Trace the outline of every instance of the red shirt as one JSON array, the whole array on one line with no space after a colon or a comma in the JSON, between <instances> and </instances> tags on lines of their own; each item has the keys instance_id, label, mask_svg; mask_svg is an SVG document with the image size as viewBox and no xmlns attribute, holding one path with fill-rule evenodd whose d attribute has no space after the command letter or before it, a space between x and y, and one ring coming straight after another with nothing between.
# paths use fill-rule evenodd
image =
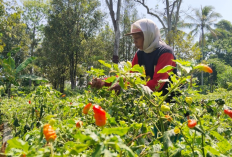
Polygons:
<instances>
[{"instance_id":1,"label":"red shirt","mask_svg":"<svg viewBox=\"0 0 232 157\"><path fill-rule=\"evenodd\" d=\"M157 64L155 68L153 77L152 79L148 81L146 85L152 90L154 91L156 89L154 88L159 86L158 91L161 90L165 83L166 82L160 83L157 82L161 79L168 79L169 77L168 73L161 73L157 74L158 71L164 67L168 65L174 66L175 68L176 64L174 61L171 61L175 58L174 57L172 53L163 53L159 58L157 62ZM138 58L137 53L136 53L132 61L132 66L137 65L135 64L139 64L138 62Z\"/></svg>"}]
</instances>

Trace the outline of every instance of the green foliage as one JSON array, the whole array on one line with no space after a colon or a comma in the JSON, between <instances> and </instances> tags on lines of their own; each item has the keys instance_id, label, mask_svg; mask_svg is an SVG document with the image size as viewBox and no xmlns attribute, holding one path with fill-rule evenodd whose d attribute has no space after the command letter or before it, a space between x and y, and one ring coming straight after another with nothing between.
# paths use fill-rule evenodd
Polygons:
<instances>
[{"instance_id":1,"label":"green foliage","mask_svg":"<svg viewBox=\"0 0 232 157\"><path fill-rule=\"evenodd\" d=\"M12 131L14 138L9 141L9 146L6 151L6 155L19 156L24 154L28 156L58 155L69 156L77 155L88 156L154 156L156 155L174 157L181 156L202 156L215 155L228 156L231 152L231 127L229 124L232 119L223 113L223 108L232 107L232 100L231 93L221 90L217 92L221 94L219 99L214 95L208 95L205 97L194 92L192 88L187 88L180 90L179 86L186 82L193 70L188 73L181 76L176 76L169 72L171 79L169 91L179 90L182 94L170 104L164 102L169 94L163 96L158 92L154 92L145 88L145 81L140 78L143 76L143 67L137 66L133 68L129 62L122 63L123 67L120 69L115 65L100 61L105 66L119 76L108 77L107 82L119 83L127 87L122 89L119 95L108 89L111 87L104 87L98 90L94 89L89 89L72 97L63 95L59 92L48 87L40 86L34 91L25 97L14 97L11 99L3 99L1 102L2 121L8 120L12 127ZM91 107L87 116L82 113L84 106L90 102L94 105L100 105L107 113L107 124L103 127L97 127L95 123L94 113ZM49 122L51 118L54 119L53 127L56 133L57 137L53 143L47 143L43 135L43 125ZM187 113L189 114L189 118L197 120L197 125L190 130L187 125ZM184 68L185 66L194 67L192 63L181 60L175 60ZM96 77L102 69L92 69L89 73ZM160 111L161 104L169 107L171 111ZM191 105L187 104L185 98L192 96L193 100ZM84 125L80 128L76 128L76 122L82 121ZM170 122L165 116L166 114L173 118ZM163 68L163 72L171 70ZM132 69L137 72L131 73ZM174 130L179 128L179 132Z\"/></svg>"},{"instance_id":2,"label":"green foliage","mask_svg":"<svg viewBox=\"0 0 232 157\"><path fill-rule=\"evenodd\" d=\"M100 50L94 45L98 40L94 38L98 28L101 27L101 22L103 15L98 8L100 4L98 0L89 1L87 0L82 0L78 1L74 0L67 1L59 0L55 0L51 2L50 8L48 14L48 25L44 28L45 32L45 37L42 44L43 48L39 54L40 61L39 65L41 65L43 72L47 74L47 79L52 83L55 88L60 87L60 91L63 92L64 90L64 80L70 80L72 90L76 85L76 77L79 76L78 71L78 64L85 63L85 67L89 70L92 65L93 59L92 57L96 57L98 53L91 57L94 52ZM84 44L89 41L89 44ZM92 43L90 42L95 41Z\"/></svg>"},{"instance_id":3,"label":"green foliage","mask_svg":"<svg viewBox=\"0 0 232 157\"><path fill-rule=\"evenodd\" d=\"M213 64L213 67L214 65L216 72L217 70L217 74L216 76L218 87L223 88L230 90L229 85L232 81L230 78L232 77L232 67L228 65L227 65L220 60L218 59L209 59L208 62L212 64Z\"/></svg>"}]
</instances>

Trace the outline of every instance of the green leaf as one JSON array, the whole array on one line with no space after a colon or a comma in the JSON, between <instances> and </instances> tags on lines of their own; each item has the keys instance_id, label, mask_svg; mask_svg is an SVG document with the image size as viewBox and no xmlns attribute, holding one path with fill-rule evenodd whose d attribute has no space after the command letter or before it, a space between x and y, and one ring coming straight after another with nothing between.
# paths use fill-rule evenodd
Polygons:
<instances>
[{"instance_id":1,"label":"green leaf","mask_svg":"<svg viewBox=\"0 0 232 157\"><path fill-rule=\"evenodd\" d=\"M141 66L138 64L137 64L133 66L131 70L131 71L138 72L142 74L145 74L145 70L143 66Z\"/></svg>"},{"instance_id":2,"label":"green leaf","mask_svg":"<svg viewBox=\"0 0 232 157\"><path fill-rule=\"evenodd\" d=\"M192 70L192 66L186 66L181 64L177 62L175 63L178 65L188 73Z\"/></svg>"},{"instance_id":3,"label":"green leaf","mask_svg":"<svg viewBox=\"0 0 232 157\"><path fill-rule=\"evenodd\" d=\"M151 96L153 92L149 87L141 84L136 85L138 86L138 87L141 91L143 96L148 96L148 98L151 98Z\"/></svg>"},{"instance_id":4,"label":"green leaf","mask_svg":"<svg viewBox=\"0 0 232 157\"><path fill-rule=\"evenodd\" d=\"M104 63L106 62L102 60L98 60L100 63L109 68L111 68L111 65L107 63Z\"/></svg>"},{"instance_id":5,"label":"green leaf","mask_svg":"<svg viewBox=\"0 0 232 157\"><path fill-rule=\"evenodd\" d=\"M179 59L175 60L172 60L175 62L179 65L187 66L188 67L192 66L191 62Z\"/></svg>"},{"instance_id":6,"label":"green leaf","mask_svg":"<svg viewBox=\"0 0 232 157\"><path fill-rule=\"evenodd\" d=\"M144 123L134 123L131 125L131 129L132 128L136 130L137 128L137 130L141 128L143 124Z\"/></svg>"},{"instance_id":7,"label":"green leaf","mask_svg":"<svg viewBox=\"0 0 232 157\"><path fill-rule=\"evenodd\" d=\"M108 122L112 125L117 125L117 122L115 121L115 117L111 117L108 113L106 114Z\"/></svg>"},{"instance_id":8,"label":"green leaf","mask_svg":"<svg viewBox=\"0 0 232 157\"><path fill-rule=\"evenodd\" d=\"M170 65L168 65L164 67L157 72L158 73L165 73L173 69L174 69L176 68Z\"/></svg>"},{"instance_id":9,"label":"green leaf","mask_svg":"<svg viewBox=\"0 0 232 157\"><path fill-rule=\"evenodd\" d=\"M124 144L118 143L118 146L122 149L126 150L128 153L129 157L135 157L136 156L130 148Z\"/></svg>"},{"instance_id":10,"label":"green leaf","mask_svg":"<svg viewBox=\"0 0 232 157\"><path fill-rule=\"evenodd\" d=\"M14 59L10 56L8 58L3 60L3 64L4 62L3 66L5 69L8 65L11 69L9 70L14 70L15 68L15 63ZM4 66L4 64L5 64L5 65Z\"/></svg>"},{"instance_id":11,"label":"green leaf","mask_svg":"<svg viewBox=\"0 0 232 157\"><path fill-rule=\"evenodd\" d=\"M13 48L12 50L8 52L11 56L11 54L16 54L20 49L18 46L17 48Z\"/></svg>"},{"instance_id":12,"label":"green leaf","mask_svg":"<svg viewBox=\"0 0 232 157\"><path fill-rule=\"evenodd\" d=\"M105 81L107 83L111 83L115 81L116 77L117 76L110 76L112 77L108 77Z\"/></svg>"},{"instance_id":13,"label":"green leaf","mask_svg":"<svg viewBox=\"0 0 232 157\"><path fill-rule=\"evenodd\" d=\"M119 71L118 64L113 64L113 66L117 73Z\"/></svg>"},{"instance_id":14,"label":"green leaf","mask_svg":"<svg viewBox=\"0 0 232 157\"><path fill-rule=\"evenodd\" d=\"M205 135L204 131L199 127L197 126L196 125L193 129Z\"/></svg>"},{"instance_id":15,"label":"green leaf","mask_svg":"<svg viewBox=\"0 0 232 157\"><path fill-rule=\"evenodd\" d=\"M212 147L208 145L204 147L205 149L214 155L220 155L219 151L218 151L214 148L212 148Z\"/></svg>"},{"instance_id":16,"label":"green leaf","mask_svg":"<svg viewBox=\"0 0 232 157\"><path fill-rule=\"evenodd\" d=\"M227 143L227 140L225 138L215 131L211 131L210 134L214 136L218 141L226 141Z\"/></svg>"},{"instance_id":17,"label":"green leaf","mask_svg":"<svg viewBox=\"0 0 232 157\"><path fill-rule=\"evenodd\" d=\"M65 143L64 147L65 149L70 151L69 154L72 155L77 155L81 152L87 149L88 148L88 144L78 144L71 141L69 141Z\"/></svg>"},{"instance_id":18,"label":"green leaf","mask_svg":"<svg viewBox=\"0 0 232 157\"><path fill-rule=\"evenodd\" d=\"M20 75L19 78L22 79L29 79L33 81L39 81L43 82L47 82L49 81L45 78L33 75Z\"/></svg>"},{"instance_id":19,"label":"green leaf","mask_svg":"<svg viewBox=\"0 0 232 157\"><path fill-rule=\"evenodd\" d=\"M231 149L231 146L229 142L225 140L223 141L222 141L218 143L217 142L218 149L219 147L220 152L225 153Z\"/></svg>"},{"instance_id":20,"label":"green leaf","mask_svg":"<svg viewBox=\"0 0 232 157\"><path fill-rule=\"evenodd\" d=\"M16 127L19 127L20 125L18 119L19 118L15 118L14 123L13 121L13 125Z\"/></svg>"},{"instance_id":21,"label":"green leaf","mask_svg":"<svg viewBox=\"0 0 232 157\"><path fill-rule=\"evenodd\" d=\"M104 145L99 145L99 143L97 147L94 148L96 148L92 155L92 157L100 157L101 155L102 150L103 152Z\"/></svg>"},{"instance_id":22,"label":"green leaf","mask_svg":"<svg viewBox=\"0 0 232 157\"><path fill-rule=\"evenodd\" d=\"M172 157L180 157L181 155L182 148L177 148L179 149L175 149L174 152L169 156Z\"/></svg>"},{"instance_id":23,"label":"green leaf","mask_svg":"<svg viewBox=\"0 0 232 157\"><path fill-rule=\"evenodd\" d=\"M126 134L128 132L129 128L130 127L118 127L114 128L104 128L101 133L104 134L108 135L109 134L116 134L122 136Z\"/></svg>"},{"instance_id":24,"label":"green leaf","mask_svg":"<svg viewBox=\"0 0 232 157\"><path fill-rule=\"evenodd\" d=\"M83 143L85 142L83 141L90 140L88 141L92 140L92 138L83 134L79 131L78 131L74 136L75 139Z\"/></svg>"},{"instance_id":25,"label":"green leaf","mask_svg":"<svg viewBox=\"0 0 232 157\"><path fill-rule=\"evenodd\" d=\"M25 67L29 64L34 60L35 60L35 57L31 57L29 58L28 58L19 65L16 69L16 74L23 70L24 68L25 70Z\"/></svg>"},{"instance_id":26,"label":"green leaf","mask_svg":"<svg viewBox=\"0 0 232 157\"><path fill-rule=\"evenodd\" d=\"M215 131L211 131L210 134L214 136L214 137L220 142L216 144L218 145L220 151L223 152L225 152L231 149L231 145L230 144L225 138Z\"/></svg>"},{"instance_id":27,"label":"green leaf","mask_svg":"<svg viewBox=\"0 0 232 157\"><path fill-rule=\"evenodd\" d=\"M124 84L124 80L121 76L119 79L119 85L124 89L126 89L126 86Z\"/></svg>"},{"instance_id":28,"label":"green leaf","mask_svg":"<svg viewBox=\"0 0 232 157\"><path fill-rule=\"evenodd\" d=\"M11 149L16 148L16 149L20 149L27 153L29 148L29 144L26 142L25 142L17 137L12 139L11 139L7 141L8 145L6 149L6 153L9 153Z\"/></svg>"}]
</instances>

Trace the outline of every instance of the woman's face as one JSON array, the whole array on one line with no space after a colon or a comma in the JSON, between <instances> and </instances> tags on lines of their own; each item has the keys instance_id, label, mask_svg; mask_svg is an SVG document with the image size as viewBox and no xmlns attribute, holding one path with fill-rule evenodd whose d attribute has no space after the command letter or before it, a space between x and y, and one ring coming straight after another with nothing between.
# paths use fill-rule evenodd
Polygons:
<instances>
[{"instance_id":1,"label":"woman's face","mask_svg":"<svg viewBox=\"0 0 232 157\"><path fill-rule=\"evenodd\" d=\"M144 37L143 33L135 33L137 34L132 34L133 39L134 41L135 47L141 50L143 50Z\"/></svg>"}]
</instances>

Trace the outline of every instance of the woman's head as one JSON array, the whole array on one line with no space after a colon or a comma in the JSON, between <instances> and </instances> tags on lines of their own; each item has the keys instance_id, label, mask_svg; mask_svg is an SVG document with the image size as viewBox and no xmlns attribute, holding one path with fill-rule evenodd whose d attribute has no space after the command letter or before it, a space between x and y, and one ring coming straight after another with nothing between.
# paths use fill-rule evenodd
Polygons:
<instances>
[{"instance_id":1,"label":"woman's head","mask_svg":"<svg viewBox=\"0 0 232 157\"><path fill-rule=\"evenodd\" d=\"M147 53L150 53L155 50L155 48L159 47L160 45L160 32L158 28L155 23L151 20L147 19L142 19L137 21L131 25L131 33L127 34L128 35L132 35L134 39L138 38L138 43L135 39L134 41L135 45L138 49L142 50ZM141 40L139 40L139 38L143 39L143 46L141 46Z\"/></svg>"},{"instance_id":2,"label":"woman's head","mask_svg":"<svg viewBox=\"0 0 232 157\"><path fill-rule=\"evenodd\" d=\"M139 32L141 33L136 33L132 34L133 42L134 40L135 47L141 50L143 50L144 38L143 32Z\"/></svg>"}]
</instances>

